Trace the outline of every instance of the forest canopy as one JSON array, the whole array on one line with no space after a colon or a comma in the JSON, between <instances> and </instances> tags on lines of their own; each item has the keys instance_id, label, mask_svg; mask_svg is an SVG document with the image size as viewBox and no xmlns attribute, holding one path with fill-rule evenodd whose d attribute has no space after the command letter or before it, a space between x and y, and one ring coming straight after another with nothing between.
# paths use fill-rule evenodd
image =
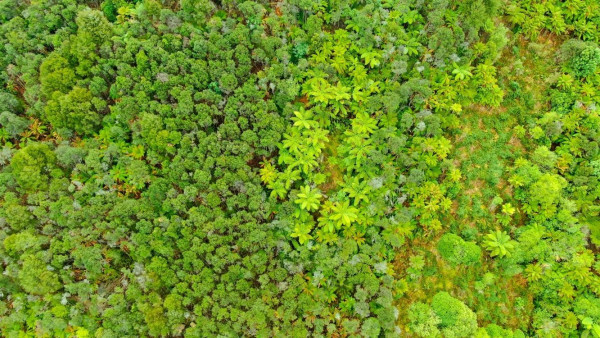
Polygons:
<instances>
[{"instance_id":1,"label":"forest canopy","mask_svg":"<svg viewBox=\"0 0 600 338\"><path fill-rule=\"evenodd\" d=\"M596 0L96 0L0 0L0 336L14 337L600 337L600 3Z\"/></svg>"}]
</instances>

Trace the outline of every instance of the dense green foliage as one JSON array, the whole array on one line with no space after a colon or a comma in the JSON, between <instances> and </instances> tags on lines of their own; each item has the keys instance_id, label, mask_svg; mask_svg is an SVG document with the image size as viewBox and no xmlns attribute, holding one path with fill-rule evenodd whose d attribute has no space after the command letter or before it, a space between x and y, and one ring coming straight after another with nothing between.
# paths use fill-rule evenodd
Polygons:
<instances>
[{"instance_id":1,"label":"dense green foliage","mask_svg":"<svg viewBox=\"0 0 600 338\"><path fill-rule=\"evenodd\" d=\"M0 0L0 335L10 337L127 337L150 336L222 337L254 336L400 337L600 337L600 68L600 4L595 0L360 0L315 1L157 0L48 0L30 1Z\"/></svg>"}]
</instances>

